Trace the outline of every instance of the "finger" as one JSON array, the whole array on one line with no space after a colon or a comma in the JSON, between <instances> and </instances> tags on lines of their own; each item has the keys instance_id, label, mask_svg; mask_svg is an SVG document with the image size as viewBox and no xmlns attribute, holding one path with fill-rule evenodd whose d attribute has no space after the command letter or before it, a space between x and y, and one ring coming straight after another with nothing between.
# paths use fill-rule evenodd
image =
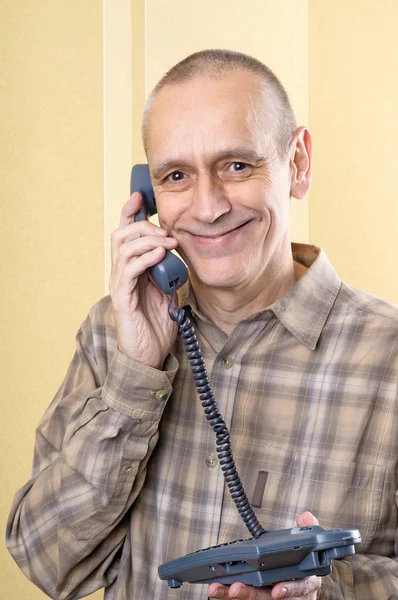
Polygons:
<instances>
[{"instance_id":1,"label":"finger","mask_svg":"<svg viewBox=\"0 0 398 600\"><path fill-rule=\"evenodd\" d=\"M272 598L269 589L261 588L257 588L252 586L248 586L238 582L236 582L230 586L229 591L229 595L231 599L246 600L272 600Z\"/></svg>"},{"instance_id":2,"label":"finger","mask_svg":"<svg viewBox=\"0 0 398 600\"><path fill-rule=\"evenodd\" d=\"M310 592L310 593L304 596L301 596L303 595L288 598L287 600L317 600L318 596L316 591L312 592Z\"/></svg>"},{"instance_id":3,"label":"finger","mask_svg":"<svg viewBox=\"0 0 398 600\"><path fill-rule=\"evenodd\" d=\"M120 247L118 255L116 258L116 262L122 264L123 266L133 258L136 258L160 246L165 248L168 250L174 249L179 243L173 238L169 237L147 236L141 238L127 242Z\"/></svg>"},{"instance_id":4,"label":"finger","mask_svg":"<svg viewBox=\"0 0 398 600\"><path fill-rule=\"evenodd\" d=\"M120 225L118 226L123 227L133 222L134 222L134 216L139 210L141 206L142 199L142 195L138 192L134 192L129 199L124 205L121 212Z\"/></svg>"},{"instance_id":5,"label":"finger","mask_svg":"<svg viewBox=\"0 0 398 600\"><path fill-rule=\"evenodd\" d=\"M131 224L113 231L111 235L111 246L112 260L115 260L118 254L119 248L124 244L135 239L148 236L155 236L159 238L167 237L167 231L147 221L142 221L140 222Z\"/></svg>"},{"instance_id":6,"label":"finger","mask_svg":"<svg viewBox=\"0 0 398 600\"><path fill-rule=\"evenodd\" d=\"M211 598L217 598L225 600L229 600L230 597L228 591L229 593L229 586L223 585L219 583L213 583L209 585L208 592L208 597Z\"/></svg>"},{"instance_id":7,"label":"finger","mask_svg":"<svg viewBox=\"0 0 398 600\"><path fill-rule=\"evenodd\" d=\"M288 598L301 597L317 591L320 589L322 582L320 577L313 576L293 581L279 583L272 588L271 597L275 599L280 598Z\"/></svg>"},{"instance_id":8,"label":"finger","mask_svg":"<svg viewBox=\"0 0 398 600\"><path fill-rule=\"evenodd\" d=\"M144 273L148 268L157 264L164 258L166 252L165 248L160 246L142 255L132 262L126 265L126 266L122 273L112 278L110 283L111 293L116 296L116 289L117 291L117 295L122 298L130 294L135 287L138 277Z\"/></svg>"},{"instance_id":9,"label":"finger","mask_svg":"<svg viewBox=\"0 0 398 600\"><path fill-rule=\"evenodd\" d=\"M177 243L173 238L160 238L157 236L146 236L124 244L120 247L117 254L113 257L111 275L112 279L117 280L117 281L122 277L127 265L136 260L140 257L160 247L162 247L168 250L176 249Z\"/></svg>"},{"instance_id":10,"label":"finger","mask_svg":"<svg viewBox=\"0 0 398 600\"><path fill-rule=\"evenodd\" d=\"M298 527L310 526L319 525L319 521L318 520L313 514L308 511L307 511L303 513L297 518L297 519L296 523Z\"/></svg>"}]
</instances>

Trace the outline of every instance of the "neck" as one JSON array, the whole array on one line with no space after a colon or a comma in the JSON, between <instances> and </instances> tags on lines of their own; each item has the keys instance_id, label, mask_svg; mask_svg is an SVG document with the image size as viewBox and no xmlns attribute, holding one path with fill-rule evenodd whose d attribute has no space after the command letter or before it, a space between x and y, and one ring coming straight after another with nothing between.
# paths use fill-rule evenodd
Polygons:
<instances>
[{"instance_id":1,"label":"neck","mask_svg":"<svg viewBox=\"0 0 398 600\"><path fill-rule=\"evenodd\" d=\"M291 253L286 260L275 265L270 263L258 279L254 281L231 288L222 289L207 286L195 278L191 277L192 284L199 310L213 323L217 325L227 336L231 334L237 323L248 316L266 308L287 294L292 287L306 271L306 267L294 262Z\"/></svg>"}]
</instances>

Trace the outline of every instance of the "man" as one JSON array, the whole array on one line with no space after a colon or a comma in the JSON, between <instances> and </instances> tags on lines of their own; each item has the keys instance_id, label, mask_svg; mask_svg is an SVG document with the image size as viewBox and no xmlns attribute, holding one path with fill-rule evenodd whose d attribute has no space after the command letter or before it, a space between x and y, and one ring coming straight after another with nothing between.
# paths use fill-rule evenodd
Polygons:
<instances>
[{"instance_id":1,"label":"man","mask_svg":"<svg viewBox=\"0 0 398 600\"><path fill-rule=\"evenodd\" d=\"M206 51L190 56L167 73L149 98L144 117L144 140L162 228L133 219L141 205L141 195L133 194L123 209L119 229L113 234L110 296L95 305L78 333L76 354L64 382L38 428L33 477L16 496L8 525L8 547L26 575L53 598L76 599L106 586L105 598L115 600L233 598L264 600L272 598L387 600L398 597L397 530L398 309L341 282L321 249L289 242L289 197L303 198L310 188L312 143L308 128L297 127L285 92L276 77L256 59L228 51ZM179 305L189 305L221 413L230 427L233 450L243 484L266 530L316 523L315 514L324 527L359 527L362 535L361 553L336 562L331 576L280 583L271 588L256 589L237 582L229 588L216 583L209 586L184 585L179 591L171 591L156 577L158 564L198 549L248 536L227 491L214 452L214 437L203 415L180 338L167 312L169 301L149 280L145 271L176 247L190 269L190 284L179 292Z\"/></svg>"}]
</instances>

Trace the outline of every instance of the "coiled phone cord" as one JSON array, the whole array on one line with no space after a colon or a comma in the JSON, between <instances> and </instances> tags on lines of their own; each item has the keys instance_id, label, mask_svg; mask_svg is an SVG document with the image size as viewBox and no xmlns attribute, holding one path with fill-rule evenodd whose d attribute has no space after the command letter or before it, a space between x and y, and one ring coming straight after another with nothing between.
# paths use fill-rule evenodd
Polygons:
<instances>
[{"instance_id":1,"label":"coiled phone cord","mask_svg":"<svg viewBox=\"0 0 398 600\"><path fill-rule=\"evenodd\" d=\"M216 436L216 448L221 468L230 492L238 511L250 533L254 538L258 538L266 532L259 522L248 500L236 468L232 453L229 431L219 411L211 388L204 361L191 320L184 309L173 306L175 294L175 286L173 286L173 292L168 309L169 316L177 325L184 343L185 350L190 363L195 383L206 417L214 431Z\"/></svg>"}]
</instances>

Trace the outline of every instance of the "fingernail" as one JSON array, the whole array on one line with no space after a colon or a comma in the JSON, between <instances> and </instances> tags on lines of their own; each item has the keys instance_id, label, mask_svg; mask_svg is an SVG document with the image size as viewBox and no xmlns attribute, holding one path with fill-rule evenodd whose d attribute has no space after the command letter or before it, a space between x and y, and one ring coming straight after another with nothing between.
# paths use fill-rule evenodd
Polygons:
<instances>
[{"instance_id":1,"label":"fingernail","mask_svg":"<svg viewBox=\"0 0 398 600\"><path fill-rule=\"evenodd\" d=\"M231 597L234 598L238 598L243 599L247 597L247 592L246 588L242 587L241 587L233 594L235 595Z\"/></svg>"},{"instance_id":2,"label":"fingernail","mask_svg":"<svg viewBox=\"0 0 398 600\"><path fill-rule=\"evenodd\" d=\"M163 235L167 233L168 232L164 229L160 227L156 226L155 227L155 233L159 235Z\"/></svg>"},{"instance_id":3,"label":"fingernail","mask_svg":"<svg viewBox=\"0 0 398 600\"><path fill-rule=\"evenodd\" d=\"M286 587L284 587L280 592L277 597L280 598L282 598L286 596L288 591Z\"/></svg>"},{"instance_id":4,"label":"fingernail","mask_svg":"<svg viewBox=\"0 0 398 600\"><path fill-rule=\"evenodd\" d=\"M223 589L219 589L213 594L212 598L216 598L219 599L224 597L224 591Z\"/></svg>"}]
</instances>

